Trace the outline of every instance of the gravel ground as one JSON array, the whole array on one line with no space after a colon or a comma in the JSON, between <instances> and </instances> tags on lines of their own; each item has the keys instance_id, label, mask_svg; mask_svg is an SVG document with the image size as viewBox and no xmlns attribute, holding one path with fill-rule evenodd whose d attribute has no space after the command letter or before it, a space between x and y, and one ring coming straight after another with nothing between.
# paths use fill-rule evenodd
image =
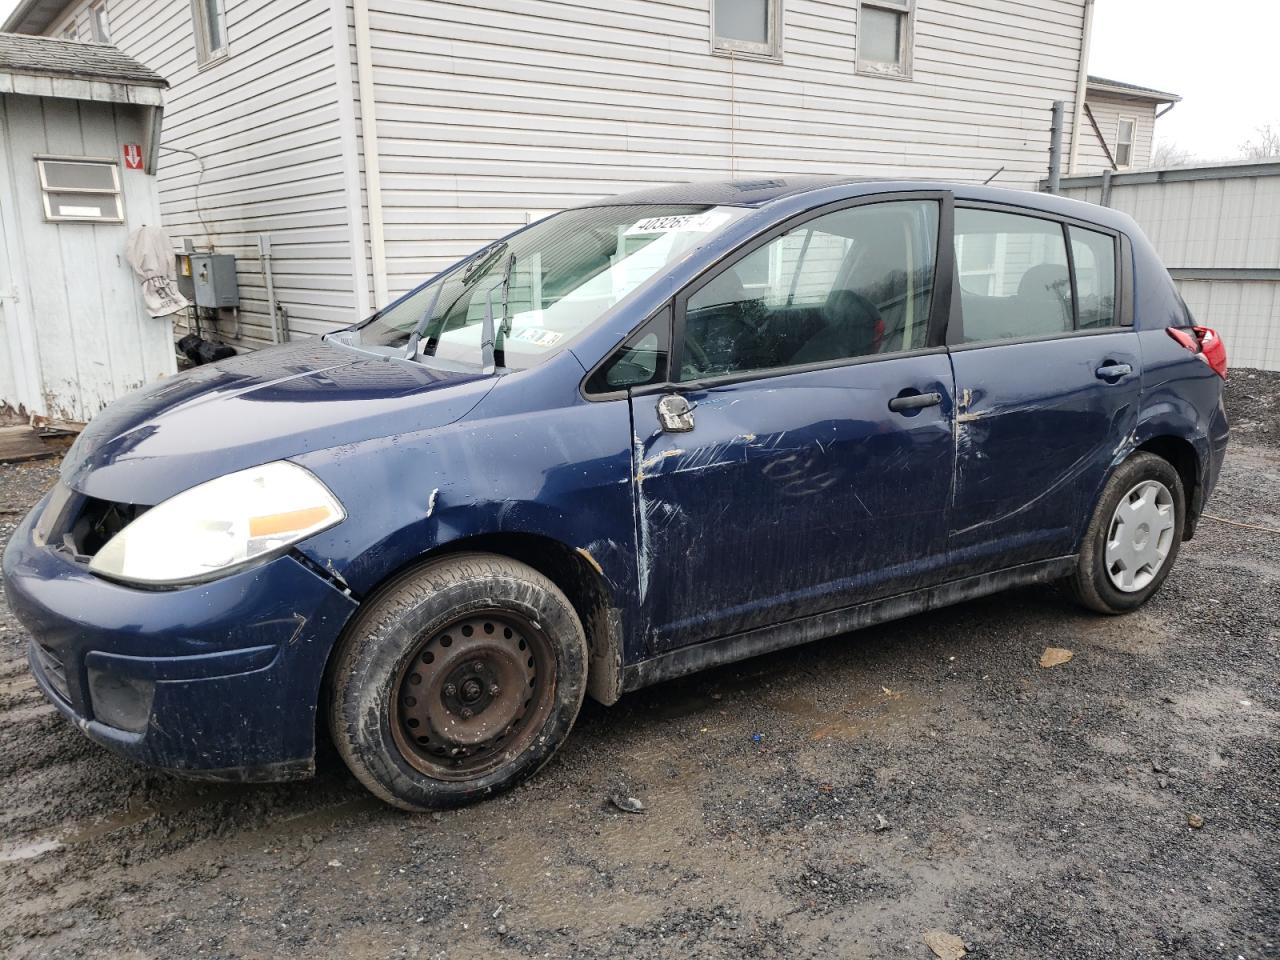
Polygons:
<instances>
[{"instance_id":1,"label":"gravel ground","mask_svg":"<svg viewBox=\"0 0 1280 960\"><path fill-rule=\"evenodd\" d=\"M565 749L535 780L506 797L447 815L404 815L370 801L331 755L314 782L272 786L214 786L179 781L123 763L85 739L44 703L25 673L23 631L0 604L0 954L9 957L499 957L928 958L927 932L953 933L979 958L1280 958L1280 533L1280 375L1234 371L1229 389L1235 436L1211 514L1273 531L1206 520L1160 595L1139 613L1113 620L1080 612L1052 587L1022 590L731 666L631 695L611 710L589 704ZM55 477L54 462L0 467L0 540ZM618 790L644 800L644 814L622 813L607 801ZM1048 645L1074 651L1070 662L1046 670L1038 661Z\"/></svg>"}]
</instances>

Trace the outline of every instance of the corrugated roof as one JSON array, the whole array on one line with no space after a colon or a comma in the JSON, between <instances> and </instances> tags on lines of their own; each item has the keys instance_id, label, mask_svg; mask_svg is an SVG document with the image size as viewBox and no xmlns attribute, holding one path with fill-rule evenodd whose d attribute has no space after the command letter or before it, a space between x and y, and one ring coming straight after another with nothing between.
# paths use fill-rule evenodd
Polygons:
<instances>
[{"instance_id":1,"label":"corrugated roof","mask_svg":"<svg viewBox=\"0 0 1280 960\"><path fill-rule=\"evenodd\" d=\"M81 80L164 88L169 85L163 77L109 44L82 42L0 32L0 74L42 77L57 77Z\"/></svg>"},{"instance_id":2,"label":"corrugated roof","mask_svg":"<svg viewBox=\"0 0 1280 960\"><path fill-rule=\"evenodd\" d=\"M1088 75L1088 87L1107 87L1113 92L1122 93L1136 98L1147 99L1163 103L1173 103L1180 102L1182 98L1175 94L1121 81L1109 79L1094 75Z\"/></svg>"}]
</instances>

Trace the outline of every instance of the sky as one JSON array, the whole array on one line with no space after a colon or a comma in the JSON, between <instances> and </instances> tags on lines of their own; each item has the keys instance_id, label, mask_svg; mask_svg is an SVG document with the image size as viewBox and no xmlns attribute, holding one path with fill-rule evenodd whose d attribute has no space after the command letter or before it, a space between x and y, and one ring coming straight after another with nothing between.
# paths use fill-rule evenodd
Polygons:
<instances>
[{"instance_id":1,"label":"sky","mask_svg":"<svg viewBox=\"0 0 1280 960\"><path fill-rule=\"evenodd\" d=\"M1201 160L1231 159L1238 155L1242 143L1254 136L1257 127L1268 123L1280 129L1280 3L1271 0L1096 0L1089 70L1094 74L1182 95L1183 101L1157 123L1156 142L1171 142ZM7 16L18 0L0 0L0 19Z\"/></svg>"},{"instance_id":2,"label":"sky","mask_svg":"<svg viewBox=\"0 0 1280 960\"><path fill-rule=\"evenodd\" d=\"M1280 130L1280 3L1265 0L1096 0L1089 70L1093 74L1181 95L1184 99L1156 124L1156 142L1173 142L1197 158L1211 160L1236 158L1241 144L1255 135L1256 128L1267 123Z\"/></svg>"}]
</instances>

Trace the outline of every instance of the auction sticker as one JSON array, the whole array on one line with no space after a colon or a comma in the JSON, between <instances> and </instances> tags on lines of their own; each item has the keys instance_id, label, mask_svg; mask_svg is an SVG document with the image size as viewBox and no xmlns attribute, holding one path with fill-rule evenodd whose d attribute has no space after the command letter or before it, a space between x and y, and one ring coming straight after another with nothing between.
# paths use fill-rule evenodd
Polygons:
<instances>
[{"instance_id":1,"label":"auction sticker","mask_svg":"<svg viewBox=\"0 0 1280 960\"><path fill-rule=\"evenodd\" d=\"M624 235L629 236L655 234L663 234L673 232L709 232L728 222L729 214L724 212L708 211L700 214L653 217L641 220L627 229Z\"/></svg>"}]
</instances>

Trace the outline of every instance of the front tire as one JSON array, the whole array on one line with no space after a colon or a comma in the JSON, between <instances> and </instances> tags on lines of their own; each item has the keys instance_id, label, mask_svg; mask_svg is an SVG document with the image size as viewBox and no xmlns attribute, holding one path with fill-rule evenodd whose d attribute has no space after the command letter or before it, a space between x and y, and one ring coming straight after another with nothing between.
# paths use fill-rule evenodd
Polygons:
<instances>
[{"instance_id":1,"label":"front tire","mask_svg":"<svg viewBox=\"0 0 1280 960\"><path fill-rule=\"evenodd\" d=\"M1141 606L1159 590L1175 562L1182 539L1185 521L1185 493L1179 474L1166 460L1147 452L1137 452L1116 469L1105 486L1085 534L1075 573L1067 583L1076 600L1093 611L1113 615L1129 612Z\"/></svg>"},{"instance_id":2,"label":"front tire","mask_svg":"<svg viewBox=\"0 0 1280 960\"><path fill-rule=\"evenodd\" d=\"M538 771L566 738L579 712L586 688L587 646L583 628L569 600L551 581L525 564L492 554L462 554L427 563L397 578L366 604L337 650L331 678L330 727L334 742L350 770L375 796L406 810L427 810L463 805L508 789Z\"/></svg>"}]
</instances>

